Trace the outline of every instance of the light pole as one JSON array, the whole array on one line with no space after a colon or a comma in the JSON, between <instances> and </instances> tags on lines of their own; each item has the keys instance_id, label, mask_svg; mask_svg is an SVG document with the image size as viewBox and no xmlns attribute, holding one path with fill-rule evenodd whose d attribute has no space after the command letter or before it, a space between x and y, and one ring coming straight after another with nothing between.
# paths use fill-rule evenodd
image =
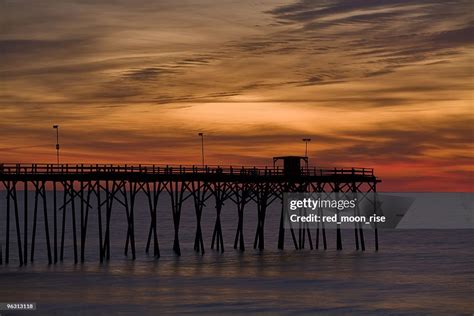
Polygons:
<instances>
[{"instance_id":1,"label":"light pole","mask_svg":"<svg viewBox=\"0 0 474 316\"><path fill-rule=\"evenodd\" d=\"M310 138L304 138L301 140L305 142L305 156L307 159L308 155L308 142L312 141L311 140Z\"/></svg>"},{"instance_id":2,"label":"light pole","mask_svg":"<svg viewBox=\"0 0 474 316\"><path fill-rule=\"evenodd\" d=\"M60 151L59 138L59 125L53 125L53 129L56 129L56 141L57 139L56 146L57 162L58 166L60 162L60 156L59 149Z\"/></svg>"},{"instance_id":3,"label":"light pole","mask_svg":"<svg viewBox=\"0 0 474 316\"><path fill-rule=\"evenodd\" d=\"M201 137L201 154L202 162L202 166L203 168L205 164L204 155L204 135L201 131L201 133L197 133L199 134L197 135Z\"/></svg>"},{"instance_id":4,"label":"light pole","mask_svg":"<svg viewBox=\"0 0 474 316\"><path fill-rule=\"evenodd\" d=\"M311 138L304 138L301 140L305 142L305 151L306 165L306 169L308 169L308 142L312 141L311 140Z\"/></svg>"}]
</instances>

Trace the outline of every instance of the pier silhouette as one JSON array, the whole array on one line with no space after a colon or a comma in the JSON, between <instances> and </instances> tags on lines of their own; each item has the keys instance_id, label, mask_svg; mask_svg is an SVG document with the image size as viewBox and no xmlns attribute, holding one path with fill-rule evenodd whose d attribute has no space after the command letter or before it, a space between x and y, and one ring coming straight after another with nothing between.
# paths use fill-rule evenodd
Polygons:
<instances>
[{"instance_id":1,"label":"pier silhouette","mask_svg":"<svg viewBox=\"0 0 474 316\"><path fill-rule=\"evenodd\" d=\"M277 243L278 249L283 249L286 231L290 232L295 249L304 249L307 240L310 249L327 249L326 230L323 226L312 231L308 227L284 229L283 194L287 192L360 192L375 195L377 184L382 181L377 178L372 168L324 168L308 166L307 157L287 156L274 158L272 167L156 165L141 164L135 165L97 164L0 164L0 182L6 193L6 202L0 213L6 217L5 245L0 245L0 264L9 264L12 245L16 243L20 266L34 260L38 217L43 216L45 238L48 262L52 264L63 260L66 231L66 221L71 221L75 263L84 262L89 216L98 216L98 233L99 261L110 260L111 242L111 224L112 208L121 207L125 210L127 224L124 254L135 260L137 252L135 244L135 205L137 194L142 191L147 198L149 213L149 224L146 253L152 248L153 256L160 258L160 246L157 233L158 217L158 202L162 194L169 194L173 223L168 232L173 235L173 249L177 256L181 255L179 235L182 207L185 200L192 199L195 210L196 226L194 244L194 251L204 254L205 248L201 223L203 208L214 200L215 220L210 248L224 253L224 244L221 221L221 212L225 201L235 203L238 218L234 240L234 248L245 252L243 233L244 225L244 211L248 203L253 202L257 205L257 218L253 248L263 250L265 246L264 233L268 205L280 202L282 206ZM355 226L354 233L356 249L364 251L365 247L363 228ZM32 218L28 218L28 191L34 191L34 210ZM342 250L342 235L339 227L336 234L336 248ZM46 192L52 192L52 208L48 206ZM378 233L375 227L375 250L378 250ZM30 236L28 230L29 220L33 222ZM23 193L24 197L21 204L18 196ZM22 224L19 214L24 210ZM281 159L284 166L276 166ZM313 244L312 232L316 234ZM62 200L57 199L61 191ZM52 216L53 224L47 219ZM301 161L307 162L303 167ZM77 224L77 214L80 220Z\"/></svg>"}]
</instances>

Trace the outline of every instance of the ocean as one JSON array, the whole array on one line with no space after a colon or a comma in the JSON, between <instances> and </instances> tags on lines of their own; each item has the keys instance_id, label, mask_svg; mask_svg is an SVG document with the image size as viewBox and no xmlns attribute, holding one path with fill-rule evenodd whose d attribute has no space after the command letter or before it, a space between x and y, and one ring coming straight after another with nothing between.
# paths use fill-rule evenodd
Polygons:
<instances>
[{"instance_id":1,"label":"ocean","mask_svg":"<svg viewBox=\"0 0 474 316\"><path fill-rule=\"evenodd\" d=\"M36 311L12 312L0 311L0 315L165 315L282 314L321 315L474 315L474 230L379 230L380 250L375 252L373 231L366 231L366 252L355 251L353 230L343 230L343 250L336 251L336 231L327 230L328 250L310 250L307 242L307 249L295 250L290 235L287 230L284 250L277 250L280 205L274 204L268 208L265 227L265 251L253 250L256 222L256 206L249 203L244 216L245 253L233 249L237 220L237 210L231 202L225 205L221 215L225 248L224 253L209 249L215 220L215 209L211 198L204 209L202 223L206 253L202 256L193 250L196 220L192 200L187 200L183 206L180 230L181 257L176 256L172 251L173 239L172 215L169 200L164 194L158 209L158 233L161 255L159 259L144 253L150 218L146 199L140 193L137 200L135 222L137 257L135 261L123 254L127 227L125 211L118 203L113 209L111 227L111 261L99 264L97 213L91 210L89 217L85 264L74 264L71 217L69 209L66 224L65 258L63 262L48 266L42 207L38 213L38 231L34 262L22 267L18 265L14 217L12 212L10 238L10 265L0 265L0 303L36 303ZM0 239L5 257L5 195L0 195ZM29 235L31 239L33 193L29 192ZM52 212L49 198L49 224L52 238ZM20 200L20 222L23 218L23 208ZM79 210L76 215L79 224Z\"/></svg>"}]
</instances>

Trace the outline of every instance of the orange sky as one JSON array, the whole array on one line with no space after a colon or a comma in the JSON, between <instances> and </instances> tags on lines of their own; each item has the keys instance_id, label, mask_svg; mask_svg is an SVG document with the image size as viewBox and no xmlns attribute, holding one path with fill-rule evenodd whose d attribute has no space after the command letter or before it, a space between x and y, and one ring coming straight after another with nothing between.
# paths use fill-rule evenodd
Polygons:
<instances>
[{"instance_id":1,"label":"orange sky","mask_svg":"<svg viewBox=\"0 0 474 316\"><path fill-rule=\"evenodd\" d=\"M212 164L271 164L271 156L304 153L303 137L310 137L309 154L312 164L319 166L349 166L374 167L383 181L381 188L386 191L473 191L473 121L472 98L473 72L472 1L406 1L402 0L312 1L146 1L146 0L5 1L2 7L0 89L0 162L55 162L53 123L60 125L62 162L165 163L191 164L200 162L200 140L196 133L205 132L206 160Z\"/></svg>"}]
</instances>

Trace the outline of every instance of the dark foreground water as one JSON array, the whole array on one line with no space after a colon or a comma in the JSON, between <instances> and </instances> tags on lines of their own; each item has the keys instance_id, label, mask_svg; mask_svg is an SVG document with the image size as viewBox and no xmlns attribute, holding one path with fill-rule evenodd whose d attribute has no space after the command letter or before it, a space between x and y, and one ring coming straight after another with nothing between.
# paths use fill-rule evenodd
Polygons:
<instances>
[{"instance_id":1,"label":"dark foreground water","mask_svg":"<svg viewBox=\"0 0 474 316\"><path fill-rule=\"evenodd\" d=\"M352 231L344 231L343 251L335 251L335 231L328 231L328 251L294 250L288 232L285 251L276 250L279 215L278 205L269 208L265 230L266 250L261 252L252 249L255 226L255 206L249 205L245 215L246 253L240 253L232 248L237 220L236 210L230 204L226 205L222 215L226 251L223 255L209 249L215 214L211 201L203 214L204 240L207 252L203 257L193 252L195 225L194 209L190 203L184 206L180 233L182 256L177 258L172 251L172 222L167 199L163 199L159 213L159 238L162 257L156 260L144 253L149 220L145 200L141 196L137 203L136 229L138 258L135 262L123 256L126 227L124 209L116 206L112 219L112 258L109 263L98 264L97 217L95 211L91 211L86 249L86 263L73 265L71 218L67 217L65 258L63 264L47 265L42 212L40 207L35 262L25 267L18 267L15 229L11 226L11 264L0 266L0 302L37 302L37 312L0 312L1 315L119 315L214 314L297 314L430 315L472 315L474 311L474 232L470 230L404 230L380 232L380 252L374 252L372 232L366 231L367 252L355 252ZM1 204L0 219L0 239L4 252L5 240L5 207Z\"/></svg>"}]
</instances>

